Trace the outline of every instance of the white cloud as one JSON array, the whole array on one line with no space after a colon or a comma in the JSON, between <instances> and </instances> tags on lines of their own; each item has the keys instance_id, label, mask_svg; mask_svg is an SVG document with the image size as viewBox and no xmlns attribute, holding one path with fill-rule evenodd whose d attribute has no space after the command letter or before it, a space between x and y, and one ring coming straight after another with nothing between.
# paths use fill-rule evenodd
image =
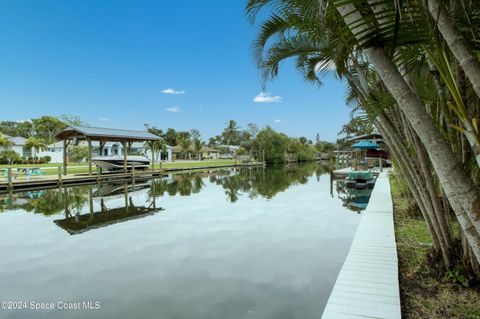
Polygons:
<instances>
[{"instance_id":1,"label":"white cloud","mask_svg":"<svg viewBox=\"0 0 480 319\"><path fill-rule=\"evenodd\" d=\"M254 102L261 103L266 103L281 102L283 98L280 96L274 96L269 93L265 92L260 92L253 100Z\"/></svg>"},{"instance_id":2,"label":"white cloud","mask_svg":"<svg viewBox=\"0 0 480 319\"><path fill-rule=\"evenodd\" d=\"M280 123L283 121L280 119L276 119L275 118L274 123Z\"/></svg>"},{"instance_id":3,"label":"white cloud","mask_svg":"<svg viewBox=\"0 0 480 319\"><path fill-rule=\"evenodd\" d=\"M176 113L180 112L180 107L172 106L173 107L169 107L165 109L165 111L170 112Z\"/></svg>"},{"instance_id":4,"label":"white cloud","mask_svg":"<svg viewBox=\"0 0 480 319\"><path fill-rule=\"evenodd\" d=\"M105 117L101 117L97 118L99 121L110 121L110 119Z\"/></svg>"},{"instance_id":5,"label":"white cloud","mask_svg":"<svg viewBox=\"0 0 480 319\"><path fill-rule=\"evenodd\" d=\"M169 94L178 95L185 94L185 90L177 90L170 88L168 88L161 91L161 92L165 94Z\"/></svg>"}]
</instances>

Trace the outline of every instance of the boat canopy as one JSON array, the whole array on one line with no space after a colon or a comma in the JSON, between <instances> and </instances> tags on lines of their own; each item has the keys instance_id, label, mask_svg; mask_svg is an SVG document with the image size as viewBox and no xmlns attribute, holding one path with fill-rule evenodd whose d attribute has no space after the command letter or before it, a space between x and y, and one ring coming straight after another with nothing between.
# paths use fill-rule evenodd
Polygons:
<instances>
[{"instance_id":1,"label":"boat canopy","mask_svg":"<svg viewBox=\"0 0 480 319\"><path fill-rule=\"evenodd\" d=\"M361 141L352 145L352 148L368 150L366 149L377 149L381 147L376 143L375 143L368 141Z\"/></svg>"}]
</instances>

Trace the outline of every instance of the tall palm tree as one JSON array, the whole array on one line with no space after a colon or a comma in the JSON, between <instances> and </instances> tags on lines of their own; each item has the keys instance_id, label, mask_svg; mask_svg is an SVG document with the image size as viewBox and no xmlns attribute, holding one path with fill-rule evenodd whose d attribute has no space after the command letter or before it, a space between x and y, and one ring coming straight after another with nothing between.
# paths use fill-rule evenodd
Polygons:
<instances>
[{"instance_id":1,"label":"tall palm tree","mask_svg":"<svg viewBox=\"0 0 480 319\"><path fill-rule=\"evenodd\" d=\"M189 155L191 147L191 142L189 138L187 137L183 137L180 141L180 143L179 143L184 159L187 159L188 154Z\"/></svg>"},{"instance_id":2,"label":"tall palm tree","mask_svg":"<svg viewBox=\"0 0 480 319\"><path fill-rule=\"evenodd\" d=\"M25 147L33 150L34 151L33 156L34 160L37 156L37 153L40 151L44 150L47 148L47 144L46 143L43 139L32 136L26 140Z\"/></svg>"},{"instance_id":3,"label":"tall palm tree","mask_svg":"<svg viewBox=\"0 0 480 319\"><path fill-rule=\"evenodd\" d=\"M201 160L202 160L202 149L204 145L204 144L199 138L195 138L193 142L193 150L197 156L198 159Z\"/></svg>"},{"instance_id":4,"label":"tall palm tree","mask_svg":"<svg viewBox=\"0 0 480 319\"><path fill-rule=\"evenodd\" d=\"M239 127L236 122L237 121L231 120L229 120L227 124L227 126L224 131L224 135L226 139L226 144L229 145L230 145L231 141L237 137L239 132Z\"/></svg>"}]
</instances>

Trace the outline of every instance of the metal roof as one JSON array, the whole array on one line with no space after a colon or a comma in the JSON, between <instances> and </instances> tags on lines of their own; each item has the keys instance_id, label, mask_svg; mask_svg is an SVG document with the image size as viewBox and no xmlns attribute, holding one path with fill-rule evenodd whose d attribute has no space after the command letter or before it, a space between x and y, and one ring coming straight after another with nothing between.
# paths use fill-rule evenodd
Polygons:
<instances>
[{"instance_id":1,"label":"metal roof","mask_svg":"<svg viewBox=\"0 0 480 319\"><path fill-rule=\"evenodd\" d=\"M26 143L26 138L19 136L10 136L6 134L2 134L4 138L5 138L11 142L14 144L12 145L20 146L24 146Z\"/></svg>"},{"instance_id":2,"label":"metal roof","mask_svg":"<svg viewBox=\"0 0 480 319\"><path fill-rule=\"evenodd\" d=\"M69 126L55 134L55 137L59 139L65 139L72 138L96 140L109 141L126 141L130 142L137 141L151 141L160 140L160 137L145 131L128 130L120 129L105 128L84 126Z\"/></svg>"}]
</instances>

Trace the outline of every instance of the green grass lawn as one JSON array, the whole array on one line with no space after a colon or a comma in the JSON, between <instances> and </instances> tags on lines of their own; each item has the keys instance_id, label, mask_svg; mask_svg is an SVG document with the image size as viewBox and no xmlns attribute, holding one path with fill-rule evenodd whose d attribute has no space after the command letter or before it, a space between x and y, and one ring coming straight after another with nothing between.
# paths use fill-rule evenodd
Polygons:
<instances>
[{"instance_id":1,"label":"green grass lawn","mask_svg":"<svg viewBox=\"0 0 480 319\"><path fill-rule=\"evenodd\" d=\"M192 162L181 162L183 161L174 162L162 163L162 168L167 169L176 169L202 167L217 166L230 165L235 164L235 160L225 159L227 160L207 160ZM48 164L10 165L0 165L0 169L9 168L7 167L15 168L40 167L42 171L46 173L45 175L58 175L58 166L62 165L57 163L55 164ZM88 173L88 163L76 163L74 164L69 164L67 170L68 174L75 174ZM155 163L155 169L160 169L160 163ZM96 167L97 166L93 165L93 171L96 172ZM21 179L24 176L20 175Z\"/></svg>"},{"instance_id":2,"label":"green grass lawn","mask_svg":"<svg viewBox=\"0 0 480 319\"><path fill-rule=\"evenodd\" d=\"M444 276L433 271L428 256L432 239L426 225L417 208L408 197L404 196L395 177L391 177L391 189L394 209L395 232L397 245L399 265L399 274L402 310L402 318L428 318L432 319L449 318L480 318L480 292L478 287L465 287L457 283L453 283Z\"/></svg>"},{"instance_id":3,"label":"green grass lawn","mask_svg":"<svg viewBox=\"0 0 480 319\"><path fill-rule=\"evenodd\" d=\"M162 163L162 168L176 168L174 169L181 168L204 167L213 166L218 166L235 164L235 160L231 160L227 159L225 160L206 160L195 162L174 162ZM160 164L158 162L155 166L156 169L160 168Z\"/></svg>"},{"instance_id":4,"label":"green grass lawn","mask_svg":"<svg viewBox=\"0 0 480 319\"><path fill-rule=\"evenodd\" d=\"M50 163L46 164L14 164L8 165L4 164L0 164L0 169L12 167L10 168L15 168L22 167L20 168L35 167L45 168L47 167L51 168L55 168L63 165L60 163ZM85 166L89 164L85 163L68 163L69 167L76 166Z\"/></svg>"}]
</instances>

